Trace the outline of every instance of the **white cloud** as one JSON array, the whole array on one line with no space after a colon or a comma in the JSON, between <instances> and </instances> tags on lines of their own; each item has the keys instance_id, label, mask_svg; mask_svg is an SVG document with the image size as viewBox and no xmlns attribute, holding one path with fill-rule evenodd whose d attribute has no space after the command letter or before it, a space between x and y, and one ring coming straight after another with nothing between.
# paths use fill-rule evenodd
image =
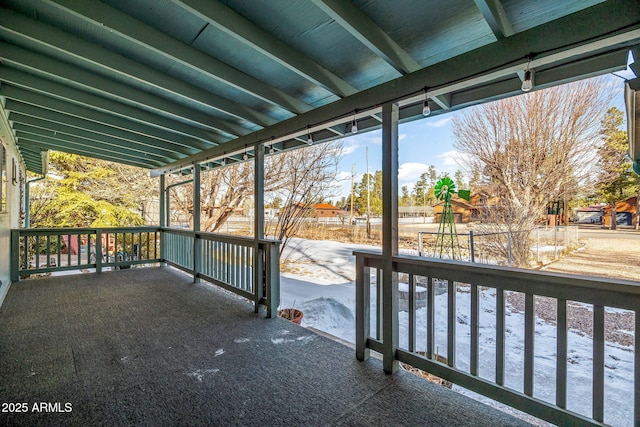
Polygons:
<instances>
[{"instance_id":1,"label":"white cloud","mask_svg":"<svg viewBox=\"0 0 640 427\"><path fill-rule=\"evenodd\" d=\"M405 181L416 181L420 175L428 170L428 165L423 163L411 162L400 164L398 174L398 179L400 182Z\"/></svg>"},{"instance_id":2,"label":"white cloud","mask_svg":"<svg viewBox=\"0 0 640 427\"><path fill-rule=\"evenodd\" d=\"M348 155L354 153L359 147L360 149L360 145L354 143L350 143L348 144L344 144L341 153L342 156Z\"/></svg>"},{"instance_id":3,"label":"white cloud","mask_svg":"<svg viewBox=\"0 0 640 427\"><path fill-rule=\"evenodd\" d=\"M407 138L407 134L405 133L399 135L398 140L399 142L405 140Z\"/></svg>"},{"instance_id":4,"label":"white cloud","mask_svg":"<svg viewBox=\"0 0 640 427\"><path fill-rule=\"evenodd\" d=\"M425 125L429 127L433 127L437 128L442 127L448 124L452 119L452 117L447 117L432 121L427 120Z\"/></svg>"}]
</instances>

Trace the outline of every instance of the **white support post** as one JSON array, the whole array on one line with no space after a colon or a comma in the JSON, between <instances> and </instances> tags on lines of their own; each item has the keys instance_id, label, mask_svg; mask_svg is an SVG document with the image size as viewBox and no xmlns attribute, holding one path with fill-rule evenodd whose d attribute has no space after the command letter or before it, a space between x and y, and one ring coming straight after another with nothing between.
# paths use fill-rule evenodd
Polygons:
<instances>
[{"instance_id":1,"label":"white support post","mask_svg":"<svg viewBox=\"0 0 640 427\"><path fill-rule=\"evenodd\" d=\"M260 250L260 245L259 241L264 238L264 145L258 142L254 147L254 222L253 275L254 294L255 298L254 303L255 312L257 313L261 302L268 295L264 288L265 280L263 273L265 266L263 262L263 255ZM271 318L271 308L267 301L267 316Z\"/></svg>"},{"instance_id":2,"label":"white support post","mask_svg":"<svg viewBox=\"0 0 640 427\"><path fill-rule=\"evenodd\" d=\"M383 363L384 371L389 374L396 372L399 366L396 357L399 339L398 316L398 273L393 271L393 257L398 255L398 130L399 108L396 103L388 103L383 105L382 112L382 162L383 222L382 226L383 232L382 246L383 252L383 276L382 280L383 294L382 320L383 324Z\"/></svg>"},{"instance_id":3,"label":"white support post","mask_svg":"<svg viewBox=\"0 0 640 427\"><path fill-rule=\"evenodd\" d=\"M201 212L201 170L200 165L196 163L193 167L193 191L194 195L193 218L194 243L193 254L193 271L194 283L198 283L200 280L198 275L201 271L202 257L201 245L198 236L198 232L200 232Z\"/></svg>"}]
</instances>

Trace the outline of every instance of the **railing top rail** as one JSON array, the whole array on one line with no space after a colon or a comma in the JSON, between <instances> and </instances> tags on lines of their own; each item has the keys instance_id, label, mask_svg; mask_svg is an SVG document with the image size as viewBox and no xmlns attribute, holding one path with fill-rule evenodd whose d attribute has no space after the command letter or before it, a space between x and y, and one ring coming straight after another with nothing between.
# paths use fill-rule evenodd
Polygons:
<instances>
[{"instance_id":1,"label":"railing top rail","mask_svg":"<svg viewBox=\"0 0 640 427\"><path fill-rule=\"evenodd\" d=\"M495 288L530 293L541 296L546 296L630 309L640 309L640 282L628 280L603 278L537 271L508 267L502 267L447 260L432 260L410 255L398 255L393 258L394 268L400 272L422 275ZM357 257L374 260L379 264L382 259L382 253L378 251L371 251L362 250L352 252Z\"/></svg>"},{"instance_id":2,"label":"railing top rail","mask_svg":"<svg viewBox=\"0 0 640 427\"><path fill-rule=\"evenodd\" d=\"M189 236L194 236L194 233L199 239L209 240L245 246L253 246L255 242L253 237L240 236L221 233L206 232L200 231L195 233L191 230L178 228L163 228L162 231L174 234ZM259 239L258 242L261 245L280 245L282 241L269 239Z\"/></svg>"},{"instance_id":3,"label":"railing top rail","mask_svg":"<svg viewBox=\"0 0 640 427\"><path fill-rule=\"evenodd\" d=\"M81 234L94 233L98 230L105 233L126 232L133 232L160 231L162 228L155 226L139 226L135 227L87 227L77 228L73 227L53 228L26 228L14 229L11 231L16 231L23 235L54 234Z\"/></svg>"}]
</instances>

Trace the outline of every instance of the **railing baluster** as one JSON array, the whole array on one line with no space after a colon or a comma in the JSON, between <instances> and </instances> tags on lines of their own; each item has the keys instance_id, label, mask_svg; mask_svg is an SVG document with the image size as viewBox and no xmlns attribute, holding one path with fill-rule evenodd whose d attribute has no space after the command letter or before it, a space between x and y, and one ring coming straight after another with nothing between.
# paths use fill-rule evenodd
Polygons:
<instances>
[{"instance_id":1,"label":"railing baluster","mask_svg":"<svg viewBox=\"0 0 640 427\"><path fill-rule=\"evenodd\" d=\"M478 286L474 284L471 285L470 310L470 317L471 315L470 324L470 374L476 376L478 375L479 343L479 299Z\"/></svg>"},{"instance_id":2,"label":"railing baluster","mask_svg":"<svg viewBox=\"0 0 640 427\"><path fill-rule=\"evenodd\" d=\"M382 337L383 312L382 307L383 302L382 293L382 288L381 284L382 280L382 269L376 269L376 323L376 339L381 341Z\"/></svg>"},{"instance_id":3,"label":"railing baluster","mask_svg":"<svg viewBox=\"0 0 640 427\"><path fill-rule=\"evenodd\" d=\"M56 249L57 255L57 265L58 267L61 266L61 234L57 233L56 235L57 239L57 251Z\"/></svg>"},{"instance_id":4,"label":"railing baluster","mask_svg":"<svg viewBox=\"0 0 640 427\"><path fill-rule=\"evenodd\" d=\"M592 418L603 423L604 420L604 366L605 346L604 342L605 338L605 308L601 305L594 305L593 310L593 380L592 384L593 388L593 411Z\"/></svg>"},{"instance_id":5,"label":"railing baluster","mask_svg":"<svg viewBox=\"0 0 640 427\"><path fill-rule=\"evenodd\" d=\"M453 367L455 366L456 326L457 321L456 310L456 284L453 280L448 280L448 302L447 309L448 313L447 320L447 360L448 366Z\"/></svg>"},{"instance_id":6,"label":"railing baluster","mask_svg":"<svg viewBox=\"0 0 640 427\"><path fill-rule=\"evenodd\" d=\"M408 298L409 330L409 351L413 352L415 351L416 337L416 288L415 277L413 274L409 274L409 291Z\"/></svg>"},{"instance_id":7,"label":"railing baluster","mask_svg":"<svg viewBox=\"0 0 640 427\"><path fill-rule=\"evenodd\" d=\"M51 253L51 241L50 237L52 237L48 234L47 233L46 240L46 261L45 265L48 267L51 267L50 263Z\"/></svg>"},{"instance_id":8,"label":"railing baluster","mask_svg":"<svg viewBox=\"0 0 640 427\"><path fill-rule=\"evenodd\" d=\"M529 396L533 396L534 366L534 349L535 327L535 302L533 294L527 293L525 295L525 309L524 342L524 393Z\"/></svg>"},{"instance_id":9,"label":"railing baluster","mask_svg":"<svg viewBox=\"0 0 640 427\"><path fill-rule=\"evenodd\" d=\"M35 236L35 242L36 240L35 249L35 268L38 269L40 268L40 236L38 235L39 236Z\"/></svg>"},{"instance_id":10,"label":"railing baluster","mask_svg":"<svg viewBox=\"0 0 640 427\"><path fill-rule=\"evenodd\" d=\"M496 378L495 382L500 386L504 386L505 366L505 306L504 289L496 289Z\"/></svg>"},{"instance_id":11,"label":"railing baluster","mask_svg":"<svg viewBox=\"0 0 640 427\"><path fill-rule=\"evenodd\" d=\"M638 389L640 385L640 310L634 310L635 321L634 362L634 413L634 425L636 426L640 425L640 392Z\"/></svg>"},{"instance_id":12,"label":"railing baluster","mask_svg":"<svg viewBox=\"0 0 640 427\"><path fill-rule=\"evenodd\" d=\"M427 290L427 336L426 357L432 359L434 356L434 349L435 327L435 314L434 310L435 304L435 292L434 281L432 277L428 277Z\"/></svg>"},{"instance_id":13,"label":"railing baluster","mask_svg":"<svg viewBox=\"0 0 640 427\"><path fill-rule=\"evenodd\" d=\"M567 386L567 362L568 340L567 315L567 303L566 299L557 299L557 349L556 372L556 405L561 408L566 408Z\"/></svg>"}]
</instances>

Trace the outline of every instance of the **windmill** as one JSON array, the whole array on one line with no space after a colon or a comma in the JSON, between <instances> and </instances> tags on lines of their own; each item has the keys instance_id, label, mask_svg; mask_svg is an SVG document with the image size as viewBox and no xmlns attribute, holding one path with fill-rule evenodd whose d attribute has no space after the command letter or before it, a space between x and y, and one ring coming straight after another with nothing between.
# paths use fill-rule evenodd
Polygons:
<instances>
[{"instance_id":1,"label":"windmill","mask_svg":"<svg viewBox=\"0 0 640 427\"><path fill-rule=\"evenodd\" d=\"M437 199L443 202L443 211L440 220L435 246L434 257L443 258L443 255L450 255L450 259L461 259L461 252L455 225L451 202L451 198L456 192L456 186L454 182L451 178L445 176L437 181L434 188L434 192ZM470 198L470 190L457 190L458 197L468 201Z\"/></svg>"}]
</instances>

